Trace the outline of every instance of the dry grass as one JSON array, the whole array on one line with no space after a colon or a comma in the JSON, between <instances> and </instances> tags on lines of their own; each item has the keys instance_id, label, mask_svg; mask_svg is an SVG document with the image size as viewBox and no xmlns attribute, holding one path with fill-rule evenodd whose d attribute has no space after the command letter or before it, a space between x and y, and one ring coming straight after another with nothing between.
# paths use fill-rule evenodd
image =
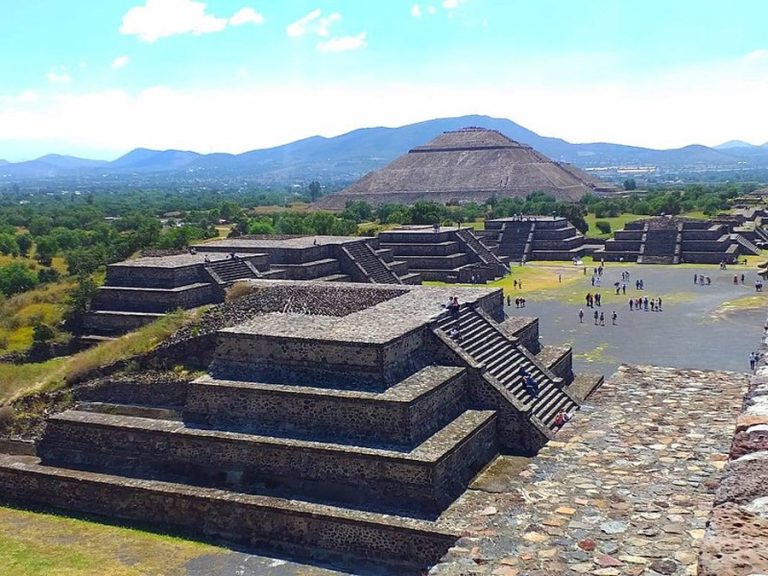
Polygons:
<instances>
[{"instance_id":1,"label":"dry grass","mask_svg":"<svg viewBox=\"0 0 768 576\"><path fill-rule=\"evenodd\" d=\"M112 364L150 351L157 345L180 328L198 317L199 311L177 311L137 330L112 341L102 343L69 357L52 359L47 362L15 365L10 364L0 365L0 403L37 392L57 390L76 380L94 369Z\"/></svg>"},{"instance_id":2,"label":"dry grass","mask_svg":"<svg viewBox=\"0 0 768 576\"><path fill-rule=\"evenodd\" d=\"M0 353L25 350L32 345L32 328L38 321L55 327L62 320L65 309L64 301L74 285L68 282L45 285L0 301Z\"/></svg>"}]
</instances>

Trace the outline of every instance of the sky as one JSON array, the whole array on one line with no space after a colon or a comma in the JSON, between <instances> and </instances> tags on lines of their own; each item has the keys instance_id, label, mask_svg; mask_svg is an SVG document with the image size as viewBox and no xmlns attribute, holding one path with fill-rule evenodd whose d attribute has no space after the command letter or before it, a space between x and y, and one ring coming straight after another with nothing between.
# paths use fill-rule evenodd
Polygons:
<instances>
[{"instance_id":1,"label":"sky","mask_svg":"<svg viewBox=\"0 0 768 576\"><path fill-rule=\"evenodd\" d=\"M55 153L111 160L137 147L235 153L278 145L313 135L334 136L361 127L402 125L433 118L477 114L508 118L538 133L577 142L610 142L669 149L695 143L713 146L734 138L760 145L768 140L768 32L768 0L747 0L311 0L0 0L0 160L19 161Z\"/></svg>"}]
</instances>

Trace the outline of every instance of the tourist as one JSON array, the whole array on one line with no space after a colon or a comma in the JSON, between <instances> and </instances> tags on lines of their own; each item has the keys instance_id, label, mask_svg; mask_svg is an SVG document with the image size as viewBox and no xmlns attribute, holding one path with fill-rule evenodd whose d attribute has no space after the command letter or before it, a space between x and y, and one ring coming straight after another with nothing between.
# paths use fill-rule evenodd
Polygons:
<instances>
[{"instance_id":1,"label":"tourist","mask_svg":"<svg viewBox=\"0 0 768 576\"><path fill-rule=\"evenodd\" d=\"M506 300L508 308L510 305L511 307L511 297L510 295L506 295Z\"/></svg>"},{"instance_id":2,"label":"tourist","mask_svg":"<svg viewBox=\"0 0 768 576\"><path fill-rule=\"evenodd\" d=\"M626 283L622 284L622 294L625 295L626 293Z\"/></svg>"},{"instance_id":3,"label":"tourist","mask_svg":"<svg viewBox=\"0 0 768 576\"><path fill-rule=\"evenodd\" d=\"M612 325L616 326L617 324L617 312L614 310L612 313L611 320L612 318Z\"/></svg>"},{"instance_id":4,"label":"tourist","mask_svg":"<svg viewBox=\"0 0 768 576\"><path fill-rule=\"evenodd\" d=\"M663 311L662 306L662 299L663 298L659 297L657 299L657 310L658 312L662 312Z\"/></svg>"},{"instance_id":5,"label":"tourist","mask_svg":"<svg viewBox=\"0 0 768 576\"><path fill-rule=\"evenodd\" d=\"M204 257L204 263L210 263L210 259L207 253Z\"/></svg>"},{"instance_id":6,"label":"tourist","mask_svg":"<svg viewBox=\"0 0 768 576\"><path fill-rule=\"evenodd\" d=\"M742 285L743 284L745 283L745 275L742 273L740 277L740 281Z\"/></svg>"},{"instance_id":7,"label":"tourist","mask_svg":"<svg viewBox=\"0 0 768 576\"><path fill-rule=\"evenodd\" d=\"M520 308L520 298L518 297L519 298L515 298L515 304L516 308Z\"/></svg>"},{"instance_id":8,"label":"tourist","mask_svg":"<svg viewBox=\"0 0 768 576\"><path fill-rule=\"evenodd\" d=\"M698 274L694 274L694 284L697 284L698 282L698 278L699 278Z\"/></svg>"},{"instance_id":9,"label":"tourist","mask_svg":"<svg viewBox=\"0 0 768 576\"><path fill-rule=\"evenodd\" d=\"M562 278L561 274L558 274L558 282L560 283L562 282Z\"/></svg>"},{"instance_id":10,"label":"tourist","mask_svg":"<svg viewBox=\"0 0 768 576\"><path fill-rule=\"evenodd\" d=\"M601 295L598 293L596 293L594 297L595 301L595 303L599 308L601 305Z\"/></svg>"},{"instance_id":11,"label":"tourist","mask_svg":"<svg viewBox=\"0 0 768 576\"><path fill-rule=\"evenodd\" d=\"M460 305L459 300L458 302L458 297L454 296L455 297L452 297L448 306L448 308L452 315L457 316L459 315Z\"/></svg>"},{"instance_id":12,"label":"tourist","mask_svg":"<svg viewBox=\"0 0 768 576\"><path fill-rule=\"evenodd\" d=\"M525 307L526 303L526 302L525 298L520 298L520 307L523 308Z\"/></svg>"},{"instance_id":13,"label":"tourist","mask_svg":"<svg viewBox=\"0 0 768 576\"><path fill-rule=\"evenodd\" d=\"M757 355L755 352L751 352L749 356L750 370L754 372L756 366L757 360Z\"/></svg>"},{"instance_id":14,"label":"tourist","mask_svg":"<svg viewBox=\"0 0 768 576\"><path fill-rule=\"evenodd\" d=\"M523 385L527 393L534 399L538 397L539 393L539 388L537 383L533 377L528 373L523 380Z\"/></svg>"},{"instance_id":15,"label":"tourist","mask_svg":"<svg viewBox=\"0 0 768 576\"><path fill-rule=\"evenodd\" d=\"M555 416L554 423L557 427L561 427L573 418L567 411L561 411Z\"/></svg>"},{"instance_id":16,"label":"tourist","mask_svg":"<svg viewBox=\"0 0 768 576\"><path fill-rule=\"evenodd\" d=\"M643 299L643 305L644 311L649 311L649 300L647 296Z\"/></svg>"},{"instance_id":17,"label":"tourist","mask_svg":"<svg viewBox=\"0 0 768 576\"><path fill-rule=\"evenodd\" d=\"M584 312L583 309L579 309L578 315L580 323L583 323Z\"/></svg>"},{"instance_id":18,"label":"tourist","mask_svg":"<svg viewBox=\"0 0 768 576\"><path fill-rule=\"evenodd\" d=\"M634 299L630 299L629 302L629 307L630 311L633 311L634 305Z\"/></svg>"},{"instance_id":19,"label":"tourist","mask_svg":"<svg viewBox=\"0 0 768 576\"><path fill-rule=\"evenodd\" d=\"M739 276L735 275L733 277L733 283L734 285L738 284L738 277Z\"/></svg>"},{"instance_id":20,"label":"tourist","mask_svg":"<svg viewBox=\"0 0 768 576\"><path fill-rule=\"evenodd\" d=\"M601 311L599 315L599 322L600 326L605 326L605 322L604 313Z\"/></svg>"},{"instance_id":21,"label":"tourist","mask_svg":"<svg viewBox=\"0 0 768 576\"><path fill-rule=\"evenodd\" d=\"M596 309L594 312L593 318L594 316L594 325L598 325L599 315L598 311Z\"/></svg>"},{"instance_id":22,"label":"tourist","mask_svg":"<svg viewBox=\"0 0 768 576\"><path fill-rule=\"evenodd\" d=\"M455 326L450 329L449 333L449 337L453 340L457 342L460 342L462 338L459 329Z\"/></svg>"}]
</instances>

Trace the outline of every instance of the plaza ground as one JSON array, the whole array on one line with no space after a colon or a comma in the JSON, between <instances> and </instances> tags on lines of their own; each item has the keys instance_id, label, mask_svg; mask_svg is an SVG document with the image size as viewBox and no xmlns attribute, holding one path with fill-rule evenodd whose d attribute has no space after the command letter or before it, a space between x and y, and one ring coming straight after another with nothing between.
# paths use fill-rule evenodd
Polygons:
<instances>
[{"instance_id":1,"label":"plaza ground","mask_svg":"<svg viewBox=\"0 0 768 576\"><path fill-rule=\"evenodd\" d=\"M513 267L513 279L516 272L523 280L523 289L507 291L513 301L507 314L539 317L541 344L572 344L574 352L574 370L596 372L609 376L623 363L717 370L745 371L749 369L749 354L758 344L765 320L768 292L756 293L753 281L758 279L756 266L734 265L723 271L716 266L683 266L626 265L607 263L599 286L592 286L591 281L594 265L588 265L586 276L581 266L542 264L526 265L532 270L519 274L520 267ZM662 298L663 312L629 311L628 300L637 297ZM615 295L614 282L620 282L623 270L631 273L625 294ZM587 292L602 294L602 307L586 308L585 297ZM546 288L529 291L527 276L541 283L546 279ZM593 310L604 313L606 326L594 326ZM694 284L694 274L711 277L710 286ZM515 297L525 297L525 309L515 309ZM644 290L635 290L636 279L643 279ZM615 310L618 316L616 327L611 324L611 313ZM579 324L578 309L584 310L584 324ZM734 274L739 282L733 283Z\"/></svg>"}]
</instances>

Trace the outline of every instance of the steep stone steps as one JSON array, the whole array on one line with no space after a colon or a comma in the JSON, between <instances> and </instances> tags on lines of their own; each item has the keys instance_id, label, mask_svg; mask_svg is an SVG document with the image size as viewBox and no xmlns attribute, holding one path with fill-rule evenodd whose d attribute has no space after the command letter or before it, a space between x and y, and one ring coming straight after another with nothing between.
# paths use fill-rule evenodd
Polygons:
<instances>
[{"instance_id":1,"label":"steep stone steps","mask_svg":"<svg viewBox=\"0 0 768 576\"><path fill-rule=\"evenodd\" d=\"M428 366L382 392L344 390L285 384L220 380L207 375L190 382L184 414L186 422L206 426L252 433L329 440L365 445L414 446L457 417L465 408L466 370L460 367Z\"/></svg>"},{"instance_id":2,"label":"steep stone steps","mask_svg":"<svg viewBox=\"0 0 768 576\"><path fill-rule=\"evenodd\" d=\"M6 500L37 504L70 511L150 524L203 535L209 538L267 551L326 560L348 559L353 567L374 559L377 565L388 562L402 566L402 572L430 567L455 543L459 535L430 521L350 509L300 500L234 492L149 479L139 479L42 465L35 457L0 455L0 492Z\"/></svg>"},{"instance_id":3,"label":"steep stone steps","mask_svg":"<svg viewBox=\"0 0 768 576\"><path fill-rule=\"evenodd\" d=\"M208 263L205 267L207 271L213 272L218 279L223 283L231 283L237 280L257 278L260 276L257 270L245 260L238 258L222 260Z\"/></svg>"},{"instance_id":4,"label":"steep stone steps","mask_svg":"<svg viewBox=\"0 0 768 576\"><path fill-rule=\"evenodd\" d=\"M289 493L297 491L306 496L354 506L367 506L372 503L397 510L403 507L426 512L439 512L461 493L471 478L497 453L495 412L467 410L410 451L399 451L189 427L179 422L72 410L50 418L37 451L44 464L131 476L176 480L248 492L263 485Z\"/></svg>"},{"instance_id":5,"label":"steep stone steps","mask_svg":"<svg viewBox=\"0 0 768 576\"><path fill-rule=\"evenodd\" d=\"M553 379L545 368L537 363L534 357L528 355L499 329L470 306L462 305L458 314L445 313L438 321L438 326L449 338L453 327L459 331L459 335L454 340L456 344L477 362L483 364L487 372L494 377L522 403L529 406L530 414L538 419L551 430L555 430L554 418L560 410L572 411L579 406L562 388L561 382ZM524 390L523 384L522 369L532 375L539 387L539 396L533 397Z\"/></svg>"},{"instance_id":6,"label":"steep stone steps","mask_svg":"<svg viewBox=\"0 0 768 576\"><path fill-rule=\"evenodd\" d=\"M377 283L400 284L400 279L379 257L373 249L365 242L355 242L342 245L343 249L347 251L355 262L359 265L368 277L370 282Z\"/></svg>"}]
</instances>

